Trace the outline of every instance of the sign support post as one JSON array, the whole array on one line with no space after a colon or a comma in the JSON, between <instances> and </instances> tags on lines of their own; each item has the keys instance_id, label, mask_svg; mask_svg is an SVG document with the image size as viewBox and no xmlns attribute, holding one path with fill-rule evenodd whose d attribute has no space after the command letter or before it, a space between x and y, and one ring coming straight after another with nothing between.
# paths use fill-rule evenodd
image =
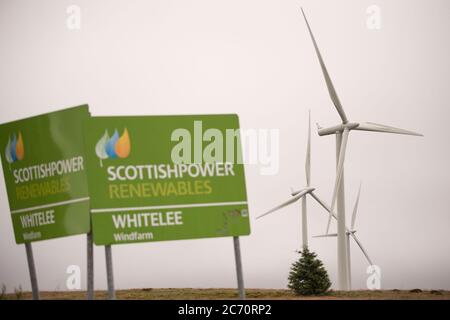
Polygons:
<instances>
[{"instance_id":1,"label":"sign support post","mask_svg":"<svg viewBox=\"0 0 450 320\"><path fill-rule=\"evenodd\" d=\"M25 244L26 251L29 270L32 290L32 294L33 300L39 300L40 298L39 290L38 285L35 266L33 255L32 247L31 243L27 242Z\"/></svg>"},{"instance_id":2,"label":"sign support post","mask_svg":"<svg viewBox=\"0 0 450 320\"><path fill-rule=\"evenodd\" d=\"M239 295L239 299L241 300L245 300L245 291L243 278L242 265L240 247L239 237L234 235L233 239L234 245L235 260L236 266L237 280Z\"/></svg>"},{"instance_id":3,"label":"sign support post","mask_svg":"<svg viewBox=\"0 0 450 320\"><path fill-rule=\"evenodd\" d=\"M112 256L111 245L105 245L105 253L106 265L107 277L108 295L108 299L110 300L114 300L116 299L114 285L113 267L112 260Z\"/></svg>"},{"instance_id":4,"label":"sign support post","mask_svg":"<svg viewBox=\"0 0 450 320\"><path fill-rule=\"evenodd\" d=\"M94 298L94 270L93 249L93 242L92 231L86 234L88 235L86 236L87 242L87 299L89 300L93 300Z\"/></svg>"}]
</instances>

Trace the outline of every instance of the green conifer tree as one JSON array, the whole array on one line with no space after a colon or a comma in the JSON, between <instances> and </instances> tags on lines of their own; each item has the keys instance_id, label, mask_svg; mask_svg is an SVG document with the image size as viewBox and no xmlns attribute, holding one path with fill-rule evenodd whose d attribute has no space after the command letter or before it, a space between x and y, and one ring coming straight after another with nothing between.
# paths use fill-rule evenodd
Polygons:
<instances>
[{"instance_id":1,"label":"green conifer tree","mask_svg":"<svg viewBox=\"0 0 450 320\"><path fill-rule=\"evenodd\" d=\"M300 258L298 261L294 262L291 268L288 279L288 288L292 290L297 295L318 295L325 294L329 289L331 285L328 274L321 260L318 259L316 253L312 252L305 248L304 250L299 252Z\"/></svg>"}]
</instances>

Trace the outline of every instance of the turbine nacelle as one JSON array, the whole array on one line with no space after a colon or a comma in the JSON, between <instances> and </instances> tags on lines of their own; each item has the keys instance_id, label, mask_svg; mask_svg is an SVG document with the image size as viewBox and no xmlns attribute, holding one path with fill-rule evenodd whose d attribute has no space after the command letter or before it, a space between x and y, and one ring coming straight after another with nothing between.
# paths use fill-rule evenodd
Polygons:
<instances>
[{"instance_id":1,"label":"turbine nacelle","mask_svg":"<svg viewBox=\"0 0 450 320\"><path fill-rule=\"evenodd\" d=\"M337 233L329 233L325 234L313 236L314 238L318 238L333 237L337 237ZM351 230L347 228L346 233L347 237L348 236L352 235L356 233L356 230Z\"/></svg>"},{"instance_id":2,"label":"turbine nacelle","mask_svg":"<svg viewBox=\"0 0 450 320\"><path fill-rule=\"evenodd\" d=\"M295 196L305 191L307 192L305 193L310 193L314 191L316 189L312 187L306 187L300 190L296 191L295 192L292 188L291 191L291 196Z\"/></svg>"},{"instance_id":3,"label":"turbine nacelle","mask_svg":"<svg viewBox=\"0 0 450 320\"><path fill-rule=\"evenodd\" d=\"M361 124L357 123L352 123L347 123L343 124L343 123L338 125L326 128L319 128L318 126L318 132L319 136L321 136L335 134L338 132L342 132L346 129L351 130L355 129Z\"/></svg>"}]
</instances>

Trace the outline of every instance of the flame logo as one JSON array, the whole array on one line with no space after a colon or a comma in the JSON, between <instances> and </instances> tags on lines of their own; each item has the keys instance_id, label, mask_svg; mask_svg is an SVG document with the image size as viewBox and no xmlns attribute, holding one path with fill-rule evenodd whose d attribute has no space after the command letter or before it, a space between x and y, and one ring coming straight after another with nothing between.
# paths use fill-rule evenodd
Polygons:
<instances>
[{"instance_id":1,"label":"flame logo","mask_svg":"<svg viewBox=\"0 0 450 320\"><path fill-rule=\"evenodd\" d=\"M131 150L131 146L129 134L127 128L125 128L121 136L119 138L119 134L116 128L111 138L109 135L107 130L97 143L95 149L97 157L100 159L100 166L103 166L102 160L108 159L125 158L129 156Z\"/></svg>"},{"instance_id":2,"label":"flame logo","mask_svg":"<svg viewBox=\"0 0 450 320\"><path fill-rule=\"evenodd\" d=\"M14 163L14 162L23 160L25 155L23 137L22 138L22 133L19 131L18 135L14 134L13 135L11 139L11 135L8 139L8 143L5 149L5 157L7 161L9 164Z\"/></svg>"}]
</instances>

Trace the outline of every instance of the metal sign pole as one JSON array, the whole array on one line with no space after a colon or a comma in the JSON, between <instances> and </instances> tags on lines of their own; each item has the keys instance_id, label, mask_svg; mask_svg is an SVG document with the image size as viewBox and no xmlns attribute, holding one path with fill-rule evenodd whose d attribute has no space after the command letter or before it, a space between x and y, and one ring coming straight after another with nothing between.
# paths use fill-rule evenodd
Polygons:
<instances>
[{"instance_id":1,"label":"metal sign pole","mask_svg":"<svg viewBox=\"0 0 450 320\"><path fill-rule=\"evenodd\" d=\"M244 300L245 300L245 291L243 278L242 265L240 247L239 239L238 235L233 237L234 247L235 257L236 267L237 279L239 295L239 299Z\"/></svg>"},{"instance_id":2,"label":"metal sign pole","mask_svg":"<svg viewBox=\"0 0 450 320\"><path fill-rule=\"evenodd\" d=\"M110 300L114 300L116 299L114 285L113 269L112 258L111 245L105 245L105 251L106 265L107 277L108 295L108 299Z\"/></svg>"},{"instance_id":3,"label":"metal sign pole","mask_svg":"<svg viewBox=\"0 0 450 320\"><path fill-rule=\"evenodd\" d=\"M92 231L90 231L87 235L87 288L87 299L89 300L93 300L94 298L94 267L93 250L93 246Z\"/></svg>"},{"instance_id":4,"label":"metal sign pole","mask_svg":"<svg viewBox=\"0 0 450 320\"><path fill-rule=\"evenodd\" d=\"M30 276L30 278L32 289L32 294L33 300L39 300L40 298L37 279L36 272L33 255L32 247L31 243L25 243L26 252Z\"/></svg>"}]
</instances>

